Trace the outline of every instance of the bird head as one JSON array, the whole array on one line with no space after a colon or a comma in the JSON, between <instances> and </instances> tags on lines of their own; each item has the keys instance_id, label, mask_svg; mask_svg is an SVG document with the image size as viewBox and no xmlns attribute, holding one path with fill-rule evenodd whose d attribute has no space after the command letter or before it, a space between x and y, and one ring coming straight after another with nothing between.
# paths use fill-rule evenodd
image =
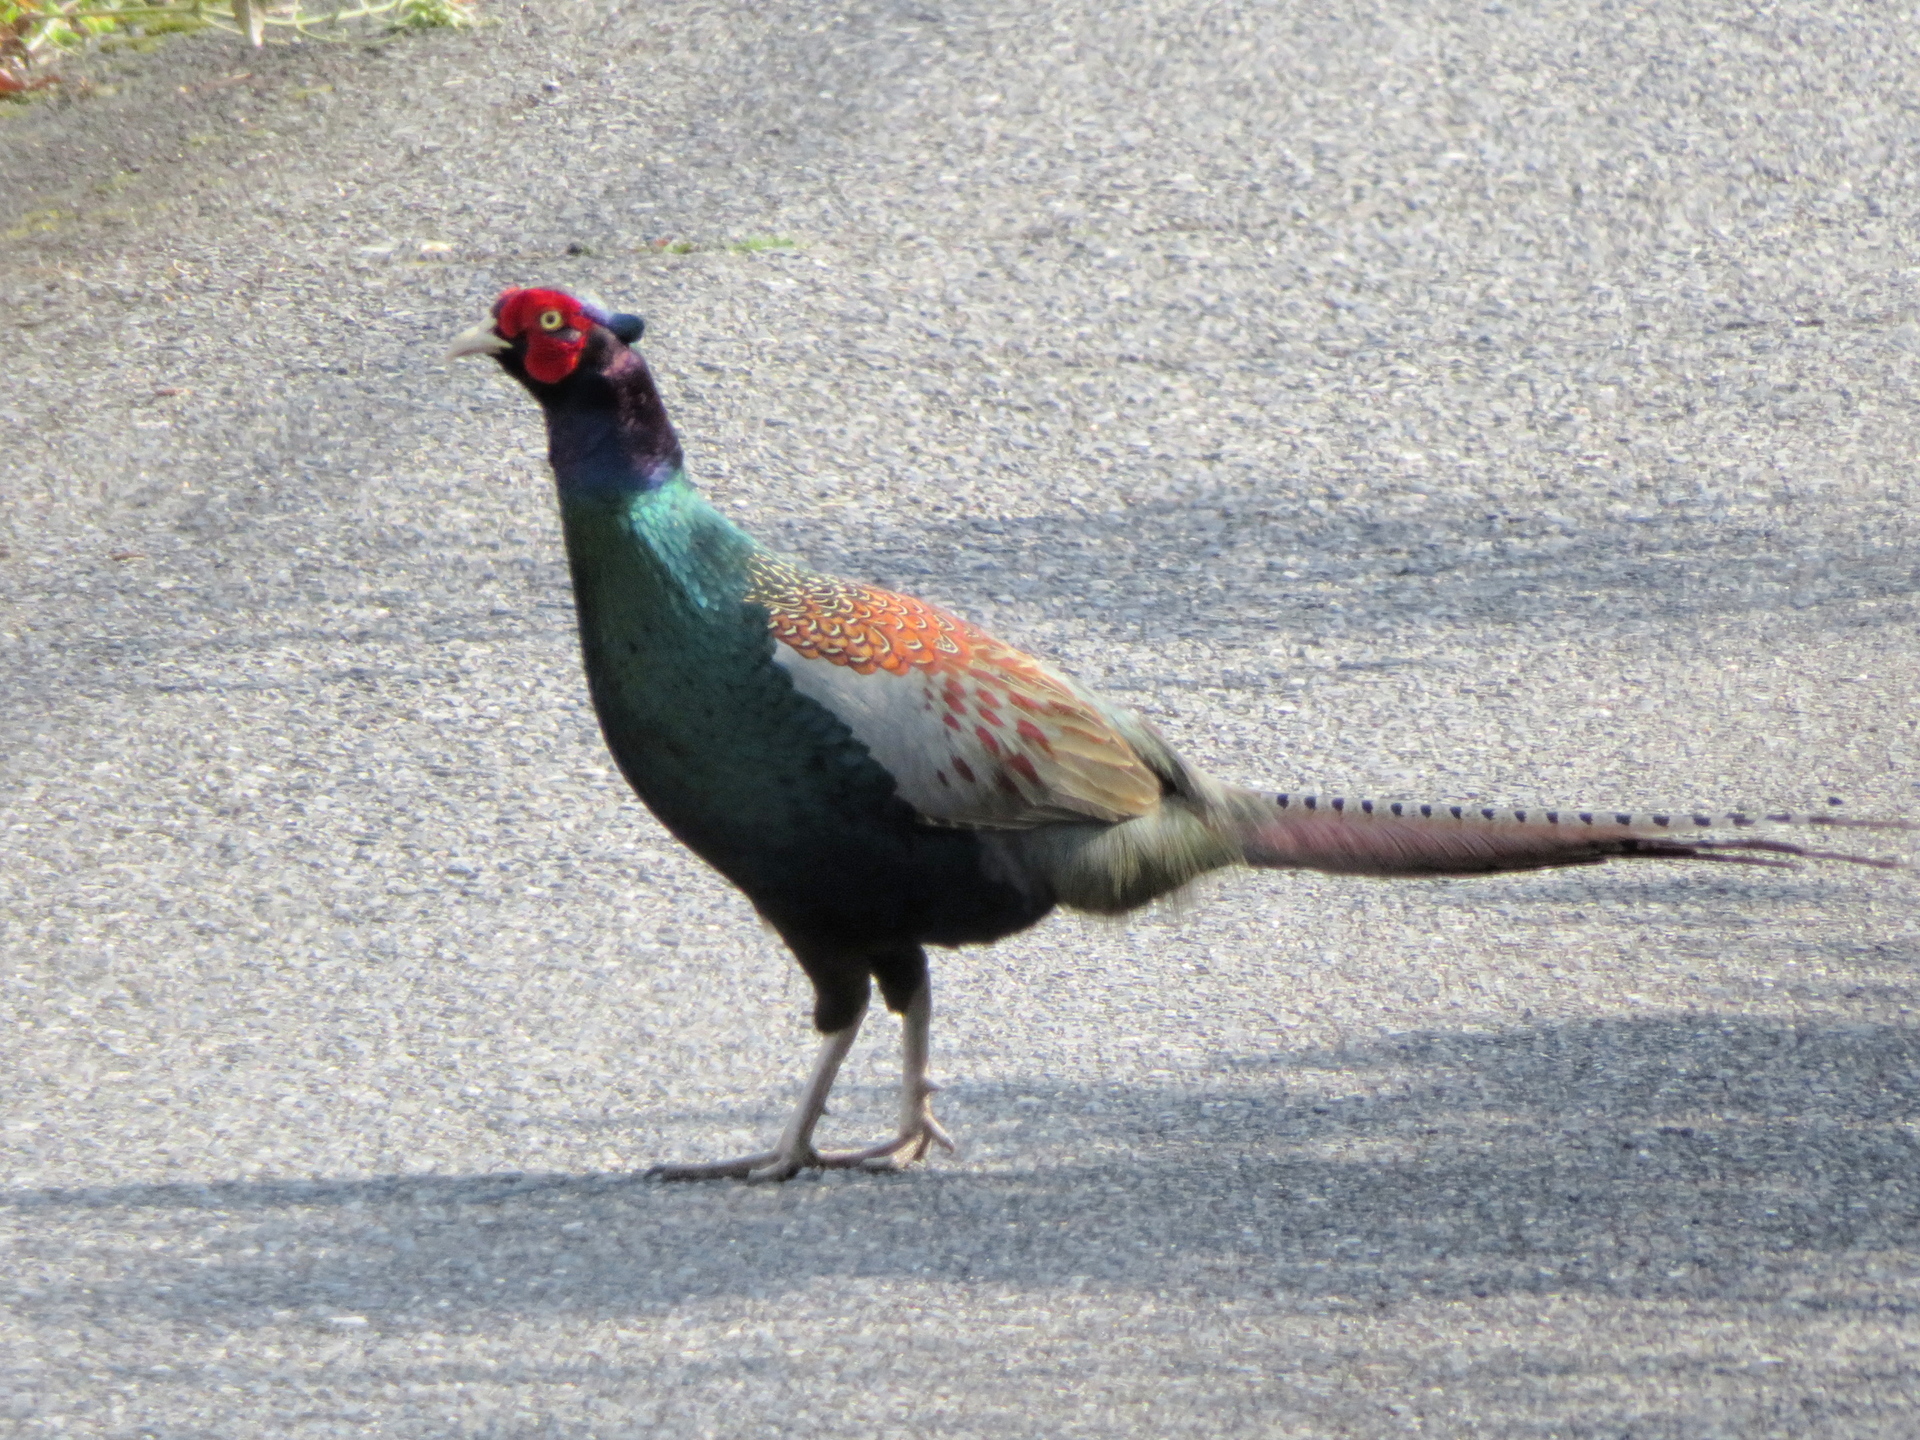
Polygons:
<instances>
[{"instance_id":1,"label":"bird head","mask_svg":"<svg viewBox=\"0 0 1920 1440\"><path fill-rule=\"evenodd\" d=\"M644 330L644 321L637 315L610 312L600 305L554 289L514 289L505 290L494 303L491 316L455 337L447 353L447 359L476 354L492 354L507 370L528 384L559 385L575 372L598 327L623 345L637 342Z\"/></svg>"},{"instance_id":2,"label":"bird head","mask_svg":"<svg viewBox=\"0 0 1920 1440\"><path fill-rule=\"evenodd\" d=\"M634 491L659 487L683 472L683 454L660 395L642 356L628 347L640 338L645 325L639 316L611 312L597 302L554 289L506 289L495 302L491 316L454 338L447 356L490 355L527 388L545 413L551 461L563 492Z\"/></svg>"}]
</instances>

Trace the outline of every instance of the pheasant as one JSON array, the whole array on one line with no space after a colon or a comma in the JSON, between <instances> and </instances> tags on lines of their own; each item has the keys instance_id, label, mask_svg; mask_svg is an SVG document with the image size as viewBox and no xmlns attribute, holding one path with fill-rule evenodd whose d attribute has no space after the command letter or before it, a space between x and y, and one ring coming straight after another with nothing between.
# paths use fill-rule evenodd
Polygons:
<instances>
[{"instance_id":1,"label":"pheasant","mask_svg":"<svg viewBox=\"0 0 1920 1440\"><path fill-rule=\"evenodd\" d=\"M911 597L822 574L765 549L706 502L687 479L680 443L637 343L644 323L553 289L507 289L486 319L454 339L448 356L492 355L544 410L589 690L610 752L636 792L673 834L735 884L784 940L812 984L821 1047L800 1102L772 1150L720 1162L655 1166L658 1179L787 1179L806 1167L901 1167L954 1144L931 1110L928 947L989 943L1033 925L1057 905L1113 916L1142 906L1217 868L1240 865L1370 876L1470 875L1638 858L1785 865L1805 857L1893 867L1900 863L1735 833L1749 818L1531 810L1358 801L1253 791L1217 781L1180 756L1150 724L949 612ZM898 1130L867 1148L826 1153L812 1139L837 1073L861 1026L874 984L904 1025ZM1808 823L1910 829L1908 822L1850 821L1818 813Z\"/></svg>"}]
</instances>

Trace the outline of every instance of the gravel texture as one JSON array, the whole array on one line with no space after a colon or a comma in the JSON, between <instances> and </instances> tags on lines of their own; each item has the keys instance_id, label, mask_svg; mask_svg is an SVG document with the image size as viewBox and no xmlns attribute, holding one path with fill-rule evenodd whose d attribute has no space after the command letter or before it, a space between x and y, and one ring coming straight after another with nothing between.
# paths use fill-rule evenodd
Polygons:
<instances>
[{"instance_id":1,"label":"gravel texture","mask_svg":"<svg viewBox=\"0 0 1920 1440\"><path fill-rule=\"evenodd\" d=\"M1915 879L1881 872L1620 868L1472 883L1231 876L1125 927L1060 918L994 949L937 956L936 1060L962 1155L909 1175L664 1188L631 1178L652 1159L719 1157L771 1136L810 1053L804 981L740 898L670 842L612 772L584 698L536 408L487 364L443 365L442 346L510 282L586 287L638 311L698 476L737 519L824 566L938 598L1144 711L1223 777L1392 798L1916 810L1915 430L1920 360L1915 16L1883 3L1228 4L861 0L845 5L494 5L485 31L247 53L208 38L78 64L92 91L0 111L0 300L12 335L0 388L0 1432L30 1436L1908 1436L1920 1429L1920 1096ZM893 1022L857 1050L827 1138L877 1138L892 1107Z\"/></svg>"}]
</instances>

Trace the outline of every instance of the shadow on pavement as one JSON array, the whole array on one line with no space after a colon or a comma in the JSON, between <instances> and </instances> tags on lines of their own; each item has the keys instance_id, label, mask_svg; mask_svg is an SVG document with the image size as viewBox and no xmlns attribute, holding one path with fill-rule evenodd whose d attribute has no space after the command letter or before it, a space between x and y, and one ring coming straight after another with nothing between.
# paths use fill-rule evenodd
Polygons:
<instances>
[{"instance_id":1,"label":"shadow on pavement","mask_svg":"<svg viewBox=\"0 0 1920 1440\"><path fill-rule=\"evenodd\" d=\"M965 1086L962 1121L1023 1168L963 1159L906 1175L799 1180L786 1187L662 1186L624 1175L505 1174L153 1185L16 1192L0 1201L19 1223L15 1262L25 1316L92 1311L226 1328L293 1311L377 1317L383 1325L469 1325L551 1310L614 1319L709 1296L781 1296L842 1276L1039 1288L1229 1289L1359 1305L1529 1292L1787 1301L1814 1308L1905 1315L1914 1302L1902 1289L1819 1283L1920 1241L1920 1036L1907 1025L1790 1023L1713 1014L1546 1025L1489 1033L1429 1030L1346 1050L1234 1056L1208 1091ZM125 1247L110 1276L72 1273L73 1225L110 1230L92 1249Z\"/></svg>"},{"instance_id":2,"label":"shadow on pavement","mask_svg":"<svg viewBox=\"0 0 1920 1440\"><path fill-rule=\"evenodd\" d=\"M1719 620L1755 611L1809 611L1831 606L1838 626L1910 621L1917 572L1911 545L1845 518L1826 526L1684 506L1618 520L1586 520L1570 531L1541 515L1447 511L1407 517L1313 512L1279 480L1213 496L1174 497L1103 514L1047 514L938 522L838 537L805 528L766 539L799 549L822 568L909 589L934 589L964 604L980 596L1080 611L1105 628L1132 619L1154 633L1257 617L1262 627L1305 630L1433 619L1535 625L1556 617L1582 624ZM1891 603L1893 609L1862 616L1861 606Z\"/></svg>"}]
</instances>

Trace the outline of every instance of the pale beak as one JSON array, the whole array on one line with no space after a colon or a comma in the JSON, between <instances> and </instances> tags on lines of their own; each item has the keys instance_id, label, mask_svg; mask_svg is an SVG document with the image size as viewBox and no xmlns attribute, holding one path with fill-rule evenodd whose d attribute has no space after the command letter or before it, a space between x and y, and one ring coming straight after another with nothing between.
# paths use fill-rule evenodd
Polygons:
<instances>
[{"instance_id":1,"label":"pale beak","mask_svg":"<svg viewBox=\"0 0 1920 1440\"><path fill-rule=\"evenodd\" d=\"M453 339L446 353L447 360L475 354L496 355L511 348L511 344L496 333L493 320L490 316L462 332Z\"/></svg>"}]
</instances>

